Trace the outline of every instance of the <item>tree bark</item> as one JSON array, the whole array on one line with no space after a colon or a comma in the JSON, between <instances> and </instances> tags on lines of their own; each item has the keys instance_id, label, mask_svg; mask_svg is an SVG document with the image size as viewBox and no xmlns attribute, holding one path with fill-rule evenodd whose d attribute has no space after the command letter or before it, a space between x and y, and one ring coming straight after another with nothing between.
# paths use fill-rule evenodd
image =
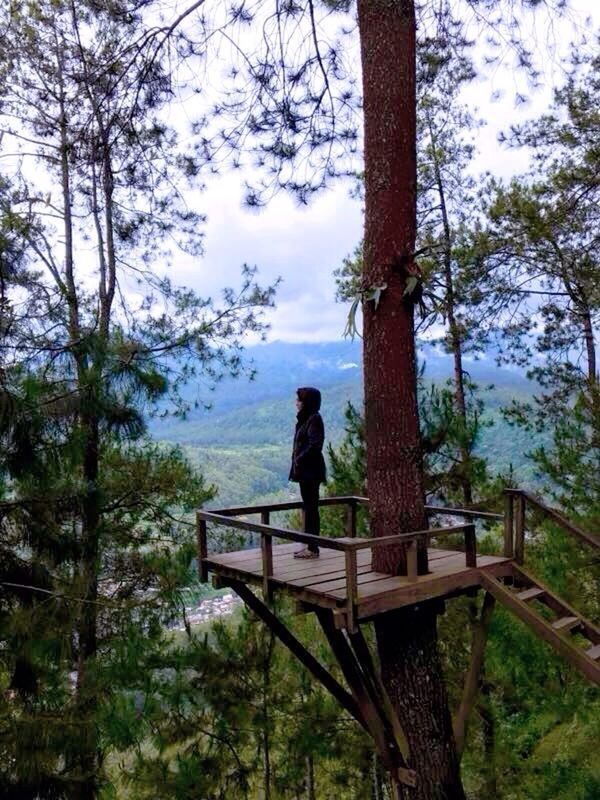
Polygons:
<instances>
[{"instance_id":1,"label":"tree bark","mask_svg":"<svg viewBox=\"0 0 600 800\"><path fill-rule=\"evenodd\" d=\"M498 786L495 756L496 752L495 722L486 697L486 700L478 705L478 710L481 722L484 756L484 781L482 793L482 797L495 798L498 794ZM483 694L489 694L489 687L483 681L481 690Z\"/></svg>"},{"instance_id":2,"label":"tree bark","mask_svg":"<svg viewBox=\"0 0 600 800\"><path fill-rule=\"evenodd\" d=\"M372 536L379 536L426 528L423 464L416 389L417 380L412 300L405 292L409 275L415 274L414 253L416 234L416 32L414 0L358 0L358 10L363 78L363 100L365 131L365 197L364 290L383 286L377 307L374 301L364 301L364 366L367 476ZM427 603L377 616L375 624L383 681L410 743L410 766L417 771L417 787L402 792L412 800L460 800L464 798L438 649L435 604ZM406 554L403 547L374 550L373 567L380 571L403 575L406 570ZM426 550L420 549L419 572L427 571Z\"/></svg>"},{"instance_id":3,"label":"tree bark","mask_svg":"<svg viewBox=\"0 0 600 800\"><path fill-rule=\"evenodd\" d=\"M416 789L403 788L404 796L413 800L463 800L465 796L460 779L459 766L437 640L437 604L431 602L404 608L376 617L375 626L383 681L407 737L410 751L410 765L417 773Z\"/></svg>"},{"instance_id":4,"label":"tree bark","mask_svg":"<svg viewBox=\"0 0 600 800\"><path fill-rule=\"evenodd\" d=\"M374 535L387 535L426 528L423 466L416 391L417 372L414 340L413 303L405 293L407 277L414 268L413 258L416 234L416 103L415 82L416 25L413 0L361 0L358 5L363 75L363 95L365 130L365 200L364 289L384 286L377 308L374 301L363 302L365 414L367 449L367 477L371 525ZM374 550L373 569L394 574L406 574L406 548L398 545ZM419 557L419 572L427 572L426 549L422 546Z\"/></svg>"},{"instance_id":5,"label":"tree bark","mask_svg":"<svg viewBox=\"0 0 600 800\"><path fill-rule=\"evenodd\" d=\"M317 800L315 785L314 760L313 756L310 753L306 758L306 800Z\"/></svg>"}]
</instances>

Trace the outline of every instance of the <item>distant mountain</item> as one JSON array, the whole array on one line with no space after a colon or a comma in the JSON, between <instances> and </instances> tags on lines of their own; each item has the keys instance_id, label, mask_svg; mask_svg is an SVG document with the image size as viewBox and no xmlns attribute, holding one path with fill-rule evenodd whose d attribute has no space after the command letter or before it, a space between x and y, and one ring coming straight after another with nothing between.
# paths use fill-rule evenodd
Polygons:
<instances>
[{"instance_id":1,"label":"distant mountain","mask_svg":"<svg viewBox=\"0 0 600 800\"><path fill-rule=\"evenodd\" d=\"M154 420L150 429L156 438L179 443L188 456L219 489L216 505L241 504L287 498L296 489L288 484L289 459L295 421L294 393L297 386L314 385L321 389L327 442L337 446L344 434L344 410L348 401L360 408L362 401L361 342L340 342L316 344L291 344L276 342L247 349L247 355L257 372L254 380L223 380L212 394L213 410L197 409L185 420ZM498 368L490 357L465 363L471 378L482 386L485 403L485 417L492 425L483 429L478 451L487 458L493 472L504 472L513 464L520 482L531 485L534 477L525 453L537 444L527 432L509 426L498 411L514 398L523 400L531 396L533 386L523 375L515 371ZM421 347L420 358L425 364L425 380L442 383L452 375L452 358L437 347ZM190 387L190 391L198 391L198 387Z\"/></svg>"},{"instance_id":2,"label":"distant mountain","mask_svg":"<svg viewBox=\"0 0 600 800\"><path fill-rule=\"evenodd\" d=\"M212 389L203 384L191 384L184 390L189 401L199 400L211 406L210 411L202 406L191 411L185 423L168 419L151 421L151 432L159 438L184 437L183 430L190 432L200 423L215 434L223 415L238 409L241 413L231 418L232 423L242 423L249 415L250 408L261 406L263 415L268 415L269 403L287 398L293 411L294 392L298 386L318 386L326 395L329 388L347 386L348 398L360 405L362 377L362 344L360 340L344 340L335 342L294 344L276 341L247 348L245 361L256 373L252 380L242 377L237 379L225 378ZM465 367L473 380L482 384L493 383L496 387L515 390L519 394L531 392L531 385L521 372L497 368L493 355L475 360L465 359ZM425 379L443 381L452 375L452 357L441 348L423 343L419 349L419 361L425 364Z\"/></svg>"}]
</instances>

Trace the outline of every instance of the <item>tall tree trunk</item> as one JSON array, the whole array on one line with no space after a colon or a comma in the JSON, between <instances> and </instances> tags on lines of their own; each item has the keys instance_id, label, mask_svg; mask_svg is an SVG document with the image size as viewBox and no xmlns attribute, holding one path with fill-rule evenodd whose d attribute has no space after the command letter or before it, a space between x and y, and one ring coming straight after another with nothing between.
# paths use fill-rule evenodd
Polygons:
<instances>
[{"instance_id":1,"label":"tall tree trunk","mask_svg":"<svg viewBox=\"0 0 600 800\"><path fill-rule=\"evenodd\" d=\"M98 739L96 721L97 700L91 663L96 654L97 647L98 530L100 516L97 479L98 475L99 431L97 419L88 412L81 414L81 427L84 440L83 477L87 490L82 503L82 551L80 569L84 582L84 598L77 628L78 664L75 702L77 718L81 732L77 754L67 767L75 766L79 777L72 791L72 800L93 800L97 797ZM66 99L63 81L63 58L64 42L56 38L57 71L60 89L60 129L61 177L65 246L65 263L64 268L71 354L75 363L79 396L86 402L90 402L87 380L88 357L81 341L82 335L77 288L74 275L74 256L71 177Z\"/></svg>"},{"instance_id":2,"label":"tall tree trunk","mask_svg":"<svg viewBox=\"0 0 600 800\"><path fill-rule=\"evenodd\" d=\"M271 785L272 779L270 741L270 728L271 724L270 703L270 694L271 672L272 659L275 640L274 634L270 630L266 654L262 664L262 710L263 714L262 723L263 782L264 786L263 793L264 800L271 800Z\"/></svg>"},{"instance_id":3,"label":"tall tree trunk","mask_svg":"<svg viewBox=\"0 0 600 800\"><path fill-rule=\"evenodd\" d=\"M317 800L315 785L314 758L310 753L306 758L306 800Z\"/></svg>"},{"instance_id":4,"label":"tall tree trunk","mask_svg":"<svg viewBox=\"0 0 600 800\"><path fill-rule=\"evenodd\" d=\"M591 413L592 432L591 443L594 448L600 447L600 388L598 378L596 345L595 334L590 306L586 299L580 305L580 314L582 322L583 336L585 343L587 367L587 399Z\"/></svg>"},{"instance_id":5,"label":"tall tree trunk","mask_svg":"<svg viewBox=\"0 0 600 800\"><path fill-rule=\"evenodd\" d=\"M481 688L482 694L486 695L485 701L478 705L478 711L481 721L484 756L484 780L482 792L482 796L488 798L495 798L498 793L497 774L495 756L496 752L495 733L495 722L493 714L489 707L489 702L487 698L489 694L489 687L483 680Z\"/></svg>"},{"instance_id":6,"label":"tall tree trunk","mask_svg":"<svg viewBox=\"0 0 600 800\"><path fill-rule=\"evenodd\" d=\"M365 203L364 282L366 287L385 286L377 307L373 301L364 302L364 356L365 424L367 447L367 475L371 526L376 536L426 528L423 464L416 391L417 376L413 324L413 303L404 294L408 275L414 267L413 258L416 234L416 172L415 17L413 0L360 0L358 6L363 74L363 95L365 126ZM374 569L395 574L406 573L405 547L397 546L374 550ZM426 550L421 549L419 571L426 572Z\"/></svg>"},{"instance_id":7,"label":"tall tree trunk","mask_svg":"<svg viewBox=\"0 0 600 800\"><path fill-rule=\"evenodd\" d=\"M456 300L452 267L452 236L447 207L444 182L437 153L437 140L433 127L430 111L427 111L427 119L430 136L435 180L440 203L440 211L442 219L443 237L443 245L442 252L445 289L445 307L454 366L454 401L455 409L461 420L465 431L467 427L467 412L464 373L462 357L462 337L459 325L456 318ZM461 486L465 505L470 506L473 500L472 486L469 474L470 451L464 439L460 445L460 454L462 467Z\"/></svg>"},{"instance_id":8,"label":"tall tree trunk","mask_svg":"<svg viewBox=\"0 0 600 800\"><path fill-rule=\"evenodd\" d=\"M586 350L587 372L588 382L592 385L597 383L598 379L596 351L596 347L591 312L588 304L586 304L581 313Z\"/></svg>"},{"instance_id":9,"label":"tall tree trunk","mask_svg":"<svg viewBox=\"0 0 600 800\"><path fill-rule=\"evenodd\" d=\"M358 0L358 14L361 43L365 129L365 213L364 272L365 288L386 285L377 308L373 302L364 303L364 366L368 493L371 501L371 530L374 537L426 527L423 468L416 390L416 366L412 302L404 295L408 275L414 270L413 257L416 234L416 29L414 0ZM411 765L417 772L417 787L404 793L413 800L459 800L464 799L437 643L436 605L426 603L377 616L375 624L383 680L409 740ZM402 547L375 550L374 568L399 575L406 570L406 556ZM426 554L420 553L419 570L426 571Z\"/></svg>"},{"instance_id":10,"label":"tall tree trunk","mask_svg":"<svg viewBox=\"0 0 600 800\"><path fill-rule=\"evenodd\" d=\"M85 583L85 601L82 606L78 631L79 645L79 663L77 689L77 705L82 727L80 758L81 783L75 794L75 800L93 800L97 797L98 787L99 745L96 719L98 700L93 664L97 651L97 613L99 558L100 501L98 484L99 466L99 427L97 418L93 414L83 420L82 427L86 438L83 471L87 491L83 504L82 537L82 572ZM80 389L85 392L86 387L80 383Z\"/></svg>"}]
</instances>

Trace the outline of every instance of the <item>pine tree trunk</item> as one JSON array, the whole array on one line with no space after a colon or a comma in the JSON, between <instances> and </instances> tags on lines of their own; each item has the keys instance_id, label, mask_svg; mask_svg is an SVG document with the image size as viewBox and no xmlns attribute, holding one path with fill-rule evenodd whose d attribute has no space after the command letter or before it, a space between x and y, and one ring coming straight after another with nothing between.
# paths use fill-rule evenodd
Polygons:
<instances>
[{"instance_id":1,"label":"pine tree trunk","mask_svg":"<svg viewBox=\"0 0 600 800\"><path fill-rule=\"evenodd\" d=\"M365 211L364 276L365 289L385 286L378 307L371 300L364 303L364 366L368 493L370 498L371 534L377 536L426 528L423 467L416 392L416 366L412 302L405 296L406 280L412 269L416 232L416 97L415 86L416 30L414 0L358 0L358 13L361 42L365 128ZM436 614L434 604L424 604L378 616L375 624L383 680L408 737L411 754L410 764L417 772L417 789L404 791L411 800L459 800L464 799L437 643ZM406 571L406 556L402 547L378 549L372 561L377 570L398 574ZM419 572L426 571L426 552L420 551Z\"/></svg>"},{"instance_id":2,"label":"pine tree trunk","mask_svg":"<svg viewBox=\"0 0 600 800\"><path fill-rule=\"evenodd\" d=\"M417 375L413 325L413 303L405 294L407 276L412 267L416 233L416 165L415 16L413 0L363 0L358 4L363 72L363 96L365 124L365 200L364 281L366 289L385 286L378 305L369 300L363 304L364 343L365 424L367 447L367 477L371 526L376 536L425 529L423 465L416 392ZM406 573L405 547L398 546L374 550L373 564L376 570L397 574ZM420 553L420 572L427 571L425 548Z\"/></svg>"},{"instance_id":3,"label":"pine tree trunk","mask_svg":"<svg viewBox=\"0 0 600 800\"><path fill-rule=\"evenodd\" d=\"M306 766L307 770L306 775L306 800L317 800L315 785L314 760L313 755L308 755L306 759Z\"/></svg>"},{"instance_id":4,"label":"pine tree trunk","mask_svg":"<svg viewBox=\"0 0 600 800\"><path fill-rule=\"evenodd\" d=\"M383 681L406 734L410 750L410 766L417 772L417 785L415 789L404 788L404 795L411 800L461 800L465 797L460 778L458 761L437 639L437 605L431 602L394 611L376 618L375 625Z\"/></svg>"},{"instance_id":5,"label":"pine tree trunk","mask_svg":"<svg viewBox=\"0 0 600 800\"><path fill-rule=\"evenodd\" d=\"M74 795L74 800L96 800L98 789L99 744L96 718L98 702L93 663L97 653L97 608L98 589L100 501L98 487L99 461L99 430L98 421L94 416L85 420L82 426L86 437L83 469L84 477L88 490L83 503L82 536L82 572L85 584L85 602L82 606L78 629L79 649L79 660L77 690L77 709L81 724L80 759L81 782Z\"/></svg>"},{"instance_id":6,"label":"pine tree trunk","mask_svg":"<svg viewBox=\"0 0 600 800\"><path fill-rule=\"evenodd\" d=\"M495 798L498 793L497 774L495 756L496 747L495 740L495 723L493 714L488 706L487 697L485 702L479 704L478 711L481 719L481 723L484 755L484 780L482 796L488 798ZM489 689L484 682L481 690L484 695L489 695Z\"/></svg>"},{"instance_id":7,"label":"pine tree trunk","mask_svg":"<svg viewBox=\"0 0 600 800\"><path fill-rule=\"evenodd\" d=\"M452 236L447 207L444 182L437 153L437 142L429 111L427 117L430 134L432 154L435 178L439 199L443 231L443 245L442 252L445 289L445 308L450 336L450 344L453 357L454 369L454 403L456 411L462 421L465 431L467 426L467 414L462 345L462 337L459 325L456 318L456 299L452 266ZM471 481L469 473L470 453L466 441L460 443L460 452L462 468L461 483L464 503L468 507L473 503L473 495Z\"/></svg>"}]
</instances>

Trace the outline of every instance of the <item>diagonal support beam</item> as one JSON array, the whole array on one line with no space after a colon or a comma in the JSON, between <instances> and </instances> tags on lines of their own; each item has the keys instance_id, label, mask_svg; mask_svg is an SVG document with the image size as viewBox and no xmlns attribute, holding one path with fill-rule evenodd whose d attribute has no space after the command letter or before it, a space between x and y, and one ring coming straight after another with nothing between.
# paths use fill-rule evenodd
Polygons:
<instances>
[{"instance_id":1,"label":"diagonal support beam","mask_svg":"<svg viewBox=\"0 0 600 800\"><path fill-rule=\"evenodd\" d=\"M461 758L464 749L468 724L477 696L484 659L484 655L490 626L495 606L495 597L487 591L484 597L479 619L474 626L471 648L471 658L469 668L465 680L461 702L454 723L454 734L458 757Z\"/></svg>"},{"instance_id":2,"label":"diagonal support beam","mask_svg":"<svg viewBox=\"0 0 600 800\"><path fill-rule=\"evenodd\" d=\"M343 632L335 627L332 612L319 608L315 612L348 684L366 722L377 749L385 765L396 781L414 787L416 783L416 773L406 767L406 762L396 737L393 725L388 717L372 677L365 675L360 658L350 645ZM368 662L373 663L367 649ZM362 648L360 642L357 647Z\"/></svg>"},{"instance_id":3,"label":"diagonal support beam","mask_svg":"<svg viewBox=\"0 0 600 800\"><path fill-rule=\"evenodd\" d=\"M240 597L243 601L267 626L290 651L353 717L365 730L370 731L361 709L353 697L321 664L304 646L279 619L244 583L231 579L222 579L222 583L230 586Z\"/></svg>"},{"instance_id":4,"label":"diagonal support beam","mask_svg":"<svg viewBox=\"0 0 600 800\"><path fill-rule=\"evenodd\" d=\"M370 690L382 709L381 713L387 722L388 735L393 737L405 761L409 760L410 753L408 741L377 670L368 645L359 627L356 633L348 633L349 640L354 650L357 660L361 666L364 675L372 688Z\"/></svg>"}]
</instances>

